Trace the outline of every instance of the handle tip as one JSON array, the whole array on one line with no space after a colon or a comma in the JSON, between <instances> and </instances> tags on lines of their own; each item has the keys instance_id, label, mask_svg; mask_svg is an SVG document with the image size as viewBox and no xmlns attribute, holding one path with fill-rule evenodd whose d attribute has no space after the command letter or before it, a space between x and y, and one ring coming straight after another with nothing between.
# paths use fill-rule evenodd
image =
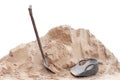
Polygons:
<instances>
[{"instance_id":1,"label":"handle tip","mask_svg":"<svg viewBox=\"0 0 120 80\"><path fill-rule=\"evenodd\" d=\"M29 5L29 9L32 9L32 5Z\"/></svg>"}]
</instances>

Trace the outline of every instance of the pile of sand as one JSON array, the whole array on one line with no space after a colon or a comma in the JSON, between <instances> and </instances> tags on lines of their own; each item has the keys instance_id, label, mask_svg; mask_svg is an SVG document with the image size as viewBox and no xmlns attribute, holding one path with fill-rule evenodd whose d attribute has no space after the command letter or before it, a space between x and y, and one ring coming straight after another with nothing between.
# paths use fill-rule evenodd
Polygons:
<instances>
[{"instance_id":1,"label":"pile of sand","mask_svg":"<svg viewBox=\"0 0 120 80\"><path fill-rule=\"evenodd\" d=\"M42 60L40 52L36 41L31 42L26 44L22 44L11 50L9 54L0 60L0 80L74 80L78 79L70 74L69 69L73 66L80 60L86 58L97 58L99 62L99 70L97 74L96 75L84 78L80 78L80 79L85 80L106 80L114 78L115 80L119 80L120 78L120 65L118 61L112 53L107 49L105 47L100 41L96 39L94 35L89 32L88 30L82 29L78 29L76 30L71 28L71 27L64 25L66 26L60 26L50 30L45 36L41 38L44 54L50 67L55 71L56 71L56 74L53 74L47 71L42 64ZM116 77L117 75L117 79Z\"/></svg>"}]
</instances>

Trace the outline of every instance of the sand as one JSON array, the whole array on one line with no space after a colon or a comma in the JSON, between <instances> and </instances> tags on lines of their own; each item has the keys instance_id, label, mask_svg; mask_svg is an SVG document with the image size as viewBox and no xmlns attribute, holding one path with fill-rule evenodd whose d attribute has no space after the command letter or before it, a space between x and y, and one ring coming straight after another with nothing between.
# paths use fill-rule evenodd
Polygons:
<instances>
[{"instance_id":1,"label":"sand","mask_svg":"<svg viewBox=\"0 0 120 80\"><path fill-rule=\"evenodd\" d=\"M45 36L41 37L41 40L44 53L45 56L48 64L53 71L55 71L56 74L52 74L52 73L46 70L42 63L42 60L40 52L36 41L33 41L25 44L21 44L19 45L15 48L10 50L9 54L4 57L0 60L0 80L79 80L77 79L86 80L111 80L115 79L116 80L120 80L120 64L116 58L113 54L113 53L108 50L99 40L97 40L93 34L88 31L90 30L82 29L78 29L76 30L66 25L62 25L64 26L59 26L52 29L48 31L48 32ZM93 76L78 78L75 77L71 75L70 71L69 71L71 67L72 67L80 60L87 58L94 58L98 59L99 63L99 70L97 74Z\"/></svg>"}]
</instances>

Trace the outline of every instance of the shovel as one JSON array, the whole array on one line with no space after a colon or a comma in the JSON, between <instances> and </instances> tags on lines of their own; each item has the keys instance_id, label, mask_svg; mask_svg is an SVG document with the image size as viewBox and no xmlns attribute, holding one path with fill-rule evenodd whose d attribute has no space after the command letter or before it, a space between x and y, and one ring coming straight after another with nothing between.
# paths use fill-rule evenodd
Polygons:
<instances>
[{"instance_id":1,"label":"shovel","mask_svg":"<svg viewBox=\"0 0 120 80\"><path fill-rule=\"evenodd\" d=\"M30 15L33 26L35 33L38 44L40 50L41 56L42 54L42 59L44 67L49 71L53 73L55 73L55 72L51 70L53 69L50 69L46 61L46 59L43 52L42 47L39 36L37 30L36 26L32 13L32 6L30 5L28 9L29 11L29 15Z\"/></svg>"}]
</instances>

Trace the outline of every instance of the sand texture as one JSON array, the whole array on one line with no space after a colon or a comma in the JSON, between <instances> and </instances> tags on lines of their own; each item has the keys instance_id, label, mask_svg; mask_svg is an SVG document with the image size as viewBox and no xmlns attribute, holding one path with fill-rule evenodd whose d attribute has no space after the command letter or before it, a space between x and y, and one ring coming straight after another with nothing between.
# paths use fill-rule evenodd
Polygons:
<instances>
[{"instance_id":1,"label":"sand texture","mask_svg":"<svg viewBox=\"0 0 120 80\"><path fill-rule=\"evenodd\" d=\"M46 70L42 63L42 60L41 55L39 50L38 45L36 41L33 41L29 43L23 44L18 45L17 47L11 50L10 50L9 54L4 57L0 60L0 80L80 80L120 80L120 64L114 55L106 48L105 47L100 41L96 39L94 35L89 32L89 30L83 29L78 29L76 30L66 25L62 25L64 26L59 26L52 29L48 31L48 32L45 36L41 37L41 40L44 53L45 56L48 64L51 69L56 72L56 74L52 74L52 73ZM99 70L97 74L93 76L78 78L77 76L77 78L71 75L70 71L69 71L71 67L75 65L79 60L83 59L86 58L94 58L98 59L99 63Z\"/></svg>"}]
</instances>

